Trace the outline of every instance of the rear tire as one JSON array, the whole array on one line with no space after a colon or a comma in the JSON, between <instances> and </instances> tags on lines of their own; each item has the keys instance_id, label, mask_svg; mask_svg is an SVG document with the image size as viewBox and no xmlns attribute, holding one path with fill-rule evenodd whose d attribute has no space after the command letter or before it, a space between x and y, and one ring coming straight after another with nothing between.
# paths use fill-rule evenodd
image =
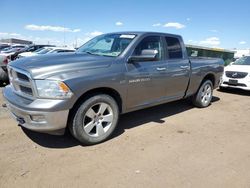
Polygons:
<instances>
[{"instance_id":1,"label":"rear tire","mask_svg":"<svg viewBox=\"0 0 250 188\"><path fill-rule=\"evenodd\" d=\"M203 82L200 87L196 94L194 95L192 99L192 104L193 102L194 106L201 108L204 108L210 105L212 99L213 93L213 83L209 80L207 80Z\"/></svg>"},{"instance_id":2,"label":"rear tire","mask_svg":"<svg viewBox=\"0 0 250 188\"><path fill-rule=\"evenodd\" d=\"M99 143L104 141L108 139L114 131L117 125L119 116L119 110L118 106L116 102L113 98L109 96L104 94L100 94L92 97L86 100L76 108L75 113L72 114L72 120L69 125L69 128L72 135L83 144L87 145L91 145Z\"/></svg>"}]
</instances>

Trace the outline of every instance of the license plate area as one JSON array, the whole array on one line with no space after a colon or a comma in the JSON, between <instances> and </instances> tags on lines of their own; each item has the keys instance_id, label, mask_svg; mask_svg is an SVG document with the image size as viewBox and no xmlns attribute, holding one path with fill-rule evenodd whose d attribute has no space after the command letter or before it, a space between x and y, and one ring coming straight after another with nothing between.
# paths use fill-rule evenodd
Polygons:
<instances>
[{"instance_id":1,"label":"license plate area","mask_svg":"<svg viewBox=\"0 0 250 188\"><path fill-rule=\"evenodd\" d=\"M238 84L238 80L229 79L229 84L232 85L237 85Z\"/></svg>"}]
</instances>

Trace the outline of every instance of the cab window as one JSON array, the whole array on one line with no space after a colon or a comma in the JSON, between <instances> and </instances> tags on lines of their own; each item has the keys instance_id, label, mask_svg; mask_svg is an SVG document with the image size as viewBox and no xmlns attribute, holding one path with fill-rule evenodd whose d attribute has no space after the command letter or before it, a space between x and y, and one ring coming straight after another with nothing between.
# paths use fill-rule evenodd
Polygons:
<instances>
[{"instance_id":1,"label":"cab window","mask_svg":"<svg viewBox=\"0 0 250 188\"><path fill-rule=\"evenodd\" d=\"M182 50L180 42L178 38L172 37L165 37L165 38L167 45L168 55L169 59L174 59L183 58Z\"/></svg>"},{"instance_id":2,"label":"cab window","mask_svg":"<svg viewBox=\"0 0 250 188\"><path fill-rule=\"evenodd\" d=\"M138 56L143 55L143 50L156 50L157 52L156 57L156 61L158 61L162 60L162 44L160 36L150 36L146 37L138 44L133 53L133 55Z\"/></svg>"}]
</instances>

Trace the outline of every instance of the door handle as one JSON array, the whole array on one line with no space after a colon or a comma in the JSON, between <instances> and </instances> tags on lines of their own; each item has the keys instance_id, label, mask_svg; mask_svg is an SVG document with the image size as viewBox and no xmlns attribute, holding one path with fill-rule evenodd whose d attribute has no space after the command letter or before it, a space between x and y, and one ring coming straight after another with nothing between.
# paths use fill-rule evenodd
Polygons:
<instances>
[{"instance_id":1,"label":"door handle","mask_svg":"<svg viewBox=\"0 0 250 188\"><path fill-rule=\"evenodd\" d=\"M157 67L156 70L159 71L165 71L167 69L164 67Z\"/></svg>"},{"instance_id":2,"label":"door handle","mask_svg":"<svg viewBox=\"0 0 250 188\"><path fill-rule=\"evenodd\" d=\"M181 69L189 69L189 66L180 66Z\"/></svg>"}]
</instances>

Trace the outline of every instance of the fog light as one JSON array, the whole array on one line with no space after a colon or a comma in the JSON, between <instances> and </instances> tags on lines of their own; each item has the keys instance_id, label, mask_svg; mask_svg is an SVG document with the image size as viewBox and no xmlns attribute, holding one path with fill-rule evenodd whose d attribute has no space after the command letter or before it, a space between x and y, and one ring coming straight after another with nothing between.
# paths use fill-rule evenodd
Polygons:
<instances>
[{"instance_id":1,"label":"fog light","mask_svg":"<svg viewBox=\"0 0 250 188\"><path fill-rule=\"evenodd\" d=\"M38 122L45 122L45 118L44 115L30 115L30 119L33 121Z\"/></svg>"}]
</instances>

